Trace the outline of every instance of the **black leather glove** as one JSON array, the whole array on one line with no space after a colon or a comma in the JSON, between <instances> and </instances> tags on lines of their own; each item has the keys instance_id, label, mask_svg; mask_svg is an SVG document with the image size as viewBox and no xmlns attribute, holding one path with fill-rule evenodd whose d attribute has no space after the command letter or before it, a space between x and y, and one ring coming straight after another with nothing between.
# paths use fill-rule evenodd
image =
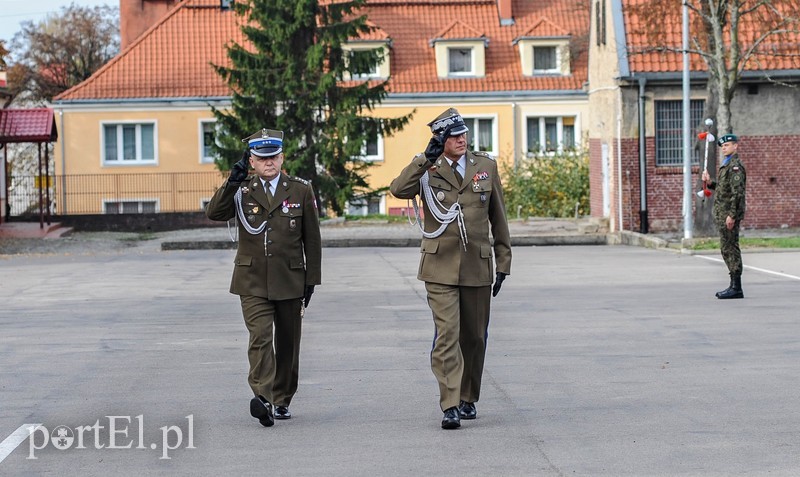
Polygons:
<instances>
[{"instance_id":1,"label":"black leather glove","mask_svg":"<svg viewBox=\"0 0 800 477\"><path fill-rule=\"evenodd\" d=\"M503 282L508 274L501 272L497 272L495 282L492 289L492 297L496 297L500 290Z\"/></svg>"},{"instance_id":2,"label":"black leather glove","mask_svg":"<svg viewBox=\"0 0 800 477\"><path fill-rule=\"evenodd\" d=\"M304 299L304 307L308 307L310 301L315 289L315 285L308 285L305 290Z\"/></svg>"},{"instance_id":3,"label":"black leather glove","mask_svg":"<svg viewBox=\"0 0 800 477\"><path fill-rule=\"evenodd\" d=\"M232 166L230 174L227 182L233 185L238 185L242 183L246 178L248 174L249 151L247 150L243 153L243 157L236 163Z\"/></svg>"},{"instance_id":4,"label":"black leather glove","mask_svg":"<svg viewBox=\"0 0 800 477\"><path fill-rule=\"evenodd\" d=\"M425 157L429 162L434 163L443 152L444 150L444 142L442 141L440 136L432 136L424 152Z\"/></svg>"},{"instance_id":5,"label":"black leather glove","mask_svg":"<svg viewBox=\"0 0 800 477\"><path fill-rule=\"evenodd\" d=\"M426 159L433 164L444 151L444 145L450 133L452 127L448 126L441 134L433 136L430 140L424 152Z\"/></svg>"}]
</instances>

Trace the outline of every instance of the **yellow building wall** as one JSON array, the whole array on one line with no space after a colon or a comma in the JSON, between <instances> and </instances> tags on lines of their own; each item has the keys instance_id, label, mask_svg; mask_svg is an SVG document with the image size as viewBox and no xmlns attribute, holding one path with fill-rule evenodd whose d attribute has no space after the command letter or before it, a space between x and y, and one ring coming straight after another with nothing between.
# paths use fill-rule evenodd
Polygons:
<instances>
[{"instance_id":1,"label":"yellow building wall","mask_svg":"<svg viewBox=\"0 0 800 477\"><path fill-rule=\"evenodd\" d=\"M86 197L79 200L70 195L66 213L104 213L104 203L97 200L98 194L106 201L128 200L157 201L157 211L200 211L202 199L207 200L224 180L223 174L210 174L218 171L213 163L201 163L201 120L214 120L210 109L199 106L195 108L155 108L151 109L87 110L56 109L60 132L55 154L55 173L59 176L91 178L88 182L59 184L59 193L83 191ZM368 182L372 188L387 187L416 154L423 152L432 135L427 124L448 108L455 106L464 117L492 118L494 126L494 154L500 163L509 163L524 157L526 140L526 116L574 116L577 141L582 140L588 123L588 99L582 98L511 102L411 104L384 104L375 110L375 116L398 117L414 112L411 122L403 130L383 139L383 160L376 161L368 172ZM103 165L102 160L102 124L106 123L152 121L156 123L157 163L153 165ZM186 191L185 196L177 196L174 186L163 182L169 180L169 173L202 173L200 190ZM381 212L408 208L408 201L394 198L387 191Z\"/></svg>"},{"instance_id":2,"label":"yellow building wall","mask_svg":"<svg viewBox=\"0 0 800 477\"><path fill-rule=\"evenodd\" d=\"M102 174L159 173L212 171L217 169L213 163L201 164L200 159L201 136L200 119L214 120L209 108L185 109L122 110L87 111L60 110L56 107L56 115L63 113L63 126L59 124L59 142L55 152L55 174ZM157 146L157 161L155 165L124 164L104 165L102 161L102 124L117 122L137 122L138 121L152 121L156 122Z\"/></svg>"},{"instance_id":3,"label":"yellow building wall","mask_svg":"<svg viewBox=\"0 0 800 477\"><path fill-rule=\"evenodd\" d=\"M123 202L133 203L140 202L148 204L148 208L139 211L150 211L150 205L155 203L154 212L188 212L203 211L203 202L208 200L224 178L222 174L212 174L217 171L214 163L201 163L202 132L201 120L214 120L210 108L198 108L188 109L175 108L144 110L138 109L85 111L56 108L59 141L55 149L54 160L57 179L54 194L57 213L76 214L95 214L110 213ZM102 132L103 124L117 123L155 122L156 164L102 164ZM174 174L184 174L178 187Z\"/></svg>"}]
</instances>

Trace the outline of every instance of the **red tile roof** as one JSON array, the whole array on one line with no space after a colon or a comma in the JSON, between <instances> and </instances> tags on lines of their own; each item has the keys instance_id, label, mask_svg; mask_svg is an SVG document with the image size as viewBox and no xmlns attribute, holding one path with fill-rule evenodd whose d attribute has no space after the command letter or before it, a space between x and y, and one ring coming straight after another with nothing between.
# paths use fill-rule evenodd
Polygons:
<instances>
[{"instance_id":1,"label":"red tile roof","mask_svg":"<svg viewBox=\"0 0 800 477\"><path fill-rule=\"evenodd\" d=\"M682 11L680 2L674 2L670 14L659 16L660 28L653 28L637 10L652 5L652 0L623 0L624 21L628 51L629 68L631 72L681 72L683 68L682 53L667 50L682 50ZM774 47L791 54L782 56L760 55L753 61L748 62L745 70L784 70L800 68L800 59L797 55L797 46L800 42L800 33L789 34L789 40L786 44L765 43L761 49L765 51ZM741 45L751 45L763 31L763 22L752 15L742 18L739 35ZM706 64L698 54L690 54L690 70L695 71L707 71ZM690 22L696 21L696 14L690 11ZM654 47L660 47L662 51L653 51Z\"/></svg>"},{"instance_id":2,"label":"red tile roof","mask_svg":"<svg viewBox=\"0 0 800 477\"><path fill-rule=\"evenodd\" d=\"M456 20L445 28L445 29L436 34L434 39L452 40L465 39L472 39L486 37L483 33L476 30L468 25Z\"/></svg>"},{"instance_id":3,"label":"red tile roof","mask_svg":"<svg viewBox=\"0 0 800 477\"><path fill-rule=\"evenodd\" d=\"M521 37L564 37L569 35L569 32L551 22L547 18L542 18L527 31L522 34Z\"/></svg>"},{"instance_id":4,"label":"red tile roof","mask_svg":"<svg viewBox=\"0 0 800 477\"><path fill-rule=\"evenodd\" d=\"M56 128L53 110L49 108L36 108L34 109L0 109L0 143L43 142L55 142L58 136Z\"/></svg>"},{"instance_id":5,"label":"red tile roof","mask_svg":"<svg viewBox=\"0 0 800 477\"><path fill-rule=\"evenodd\" d=\"M515 25L500 27L496 0L369 0L366 12L370 21L391 39L390 66L392 74L390 93L416 94L448 92L465 93L533 90L580 90L587 79L589 10L573 0L513 0ZM229 97L228 87L214 71L210 64L227 64L225 45L231 42L244 42L235 13L219 10L219 0L184 0L114 59L85 81L58 96L54 100L107 100L111 99ZM568 33L583 53L573 56L570 76L522 76L519 51L512 41L541 25L557 26L558 36ZM476 31L490 40L486 53L486 76L482 78L439 79L436 72L435 53L429 42L445 31L450 39L455 35L467 35L474 39ZM461 26L451 29L456 19Z\"/></svg>"}]
</instances>

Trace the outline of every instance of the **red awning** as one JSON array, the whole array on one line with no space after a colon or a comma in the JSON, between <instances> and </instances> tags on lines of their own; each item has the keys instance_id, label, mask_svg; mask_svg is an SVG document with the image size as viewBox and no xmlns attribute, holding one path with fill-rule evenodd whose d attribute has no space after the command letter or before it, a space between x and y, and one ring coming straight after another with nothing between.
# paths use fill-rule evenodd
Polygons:
<instances>
[{"instance_id":1,"label":"red awning","mask_svg":"<svg viewBox=\"0 0 800 477\"><path fill-rule=\"evenodd\" d=\"M37 108L33 109L0 109L0 143L47 142L55 142L58 137L53 110L49 108Z\"/></svg>"}]
</instances>

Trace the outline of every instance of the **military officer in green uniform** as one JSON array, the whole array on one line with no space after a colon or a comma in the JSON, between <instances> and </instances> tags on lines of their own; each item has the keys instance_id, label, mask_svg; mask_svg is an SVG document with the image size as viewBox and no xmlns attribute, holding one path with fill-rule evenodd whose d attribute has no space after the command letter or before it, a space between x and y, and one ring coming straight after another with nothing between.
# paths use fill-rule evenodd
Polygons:
<instances>
[{"instance_id":1,"label":"military officer in green uniform","mask_svg":"<svg viewBox=\"0 0 800 477\"><path fill-rule=\"evenodd\" d=\"M491 296L496 296L506 276L510 274L511 258L510 238L497 163L488 154L467 151L467 126L456 109L449 108L430 123L432 136L424 153L416 155L391 184L391 193L398 198L413 199L419 195L423 203L424 223L418 279L425 282L428 302L435 326L435 335L431 357L431 368L439 384L441 408L443 412L441 428L454 429L460 427L462 419L475 419L477 415L475 404L479 398L488 334Z\"/></svg>"},{"instance_id":2,"label":"military officer in green uniform","mask_svg":"<svg viewBox=\"0 0 800 477\"><path fill-rule=\"evenodd\" d=\"M715 196L713 207L714 220L719 232L721 253L729 271L730 277L730 284L728 288L716 293L718 299L735 299L744 297L741 281L743 267L739 242L739 234L740 224L745 215L746 195L746 172L738 154L738 137L733 134L726 134L719 137L718 144L721 148L724 158L719 169L717 180L712 182L707 170L703 172L702 179L709 182L709 188L714 190Z\"/></svg>"},{"instance_id":3,"label":"military officer in green uniform","mask_svg":"<svg viewBox=\"0 0 800 477\"><path fill-rule=\"evenodd\" d=\"M229 292L239 295L244 319L249 335L248 357L249 361L248 381L254 395L250 403L250 413L265 427L273 426L275 419L288 419L292 416L288 408L297 389L302 316L311 299L315 286L321 283L321 240L317 208L313 189L307 181L281 173L284 156L282 146L284 132L265 129L243 140L249 144L241 160L233 166L227 182L215 192L206 209L207 216L212 220L227 221L236 217L239 240ZM252 167L254 174L248 174L248 164Z\"/></svg>"}]
</instances>

